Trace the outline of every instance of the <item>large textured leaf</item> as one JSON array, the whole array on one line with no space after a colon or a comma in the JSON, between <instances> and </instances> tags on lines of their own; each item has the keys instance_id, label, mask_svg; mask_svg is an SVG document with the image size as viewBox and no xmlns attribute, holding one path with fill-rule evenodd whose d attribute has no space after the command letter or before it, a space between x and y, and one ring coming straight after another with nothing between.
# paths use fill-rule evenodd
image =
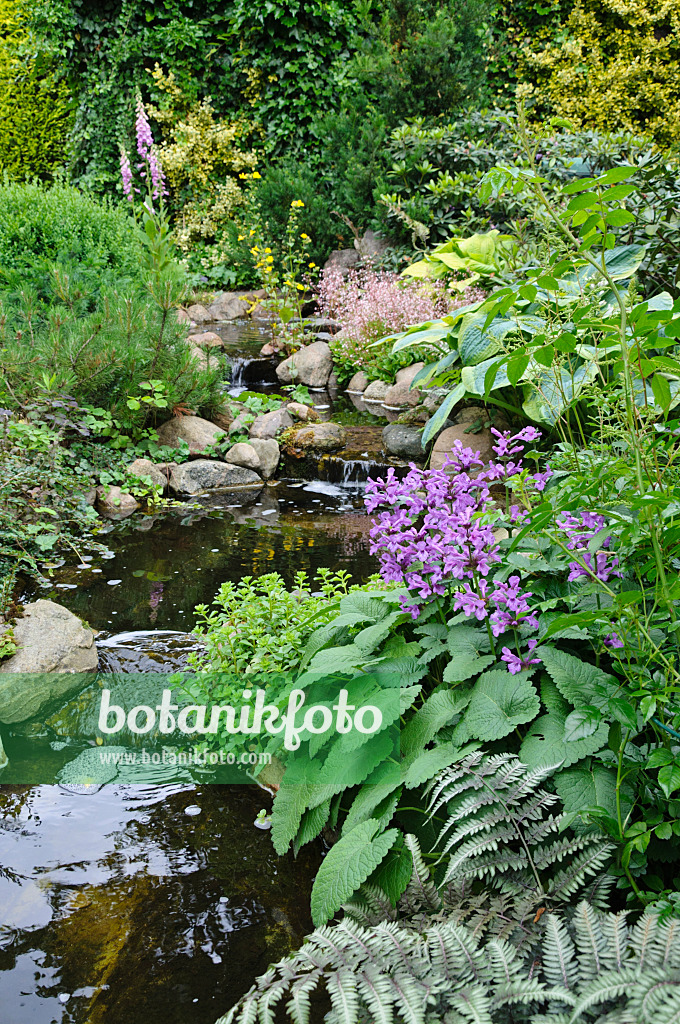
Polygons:
<instances>
[{"instance_id":1,"label":"large textured leaf","mask_svg":"<svg viewBox=\"0 0 680 1024\"><path fill-rule=\"evenodd\" d=\"M458 348L463 366L470 366L478 364L489 358L501 350L501 341L505 335L516 328L514 321L499 317L494 320L487 330L483 330L487 315L483 312L470 314L463 319L458 336Z\"/></svg>"},{"instance_id":2,"label":"large textured leaf","mask_svg":"<svg viewBox=\"0 0 680 1024\"><path fill-rule=\"evenodd\" d=\"M631 244L631 245L616 246L609 250L606 250L604 258L608 273L616 281L629 278L636 272L645 256L646 246L642 245Z\"/></svg>"},{"instance_id":3,"label":"large textured leaf","mask_svg":"<svg viewBox=\"0 0 680 1024\"><path fill-rule=\"evenodd\" d=\"M402 756L406 758L418 753L431 741L439 730L451 722L456 714L464 708L469 700L469 696L461 691L440 690L430 695L425 702L412 717L401 732L401 746Z\"/></svg>"},{"instance_id":4,"label":"large textured leaf","mask_svg":"<svg viewBox=\"0 0 680 1024\"><path fill-rule=\"evenodd\" d=\"M407 789L411 789L421 785L432 778L440 771L456 763L474 750L477 744L468 745L462 748L455 747L449 743L436 746L431 749L423 751L407 768L404 779L404 784Z\"/></svg>"},{"instance_id":5,"label":"large textured leaf","mask_svg":"<svg viewBox=\"0 0 680 1024\"><path fill-rule=\"evenodd\" d=\"M461 383L469 394L483 397L486 392L485 380L487 371L498 360L490 358L474 366L464 366L461 372ZM496 377L490 389L492 391L510 385L505 365L500 365L497 370Z\"/></svg>"},{"instance_id":6,"label":"large textured leaf","mask_svg":"<svg viewBox=\"0 0 680 1024\"><path fill-rule=\"evenodd\" d=\"M590 361L576 368L572 375L567 369L561 368L558 375L553 369L543 372L535 382L526 385L527 396L523 404L523 410L530 419L553 426L564 412L578 399L582 392L597 376L597 366L594 361Z\"/></svg>"},{"instance_id":7,"label":"large textured leaf","mask_svg":"<svg viewBox=\"0 0 680 1024\"><path fill-rule=\"evenodd\" d=\"M565 813L578 812L590 807L598 806L604 809L612 816L616 817L616 771L589 759L579 762L571 767L562 770L556 775L555 784L558 793L564 805Z\"/></svg>"},{"instance_id":8,"label":"large textured leaf","mask_svg":"<svg viewBox=\"0 0 680 1024\"><path fill-rule=\"evenodd\" d=\"M602 722L593 734L581 739L567 742L564 737L566 719L571 709L552 683L546 682L541 689L542 699L549 713L540 717L531 726L521 746L519 756L521 761L531 768L545 765L561 763L565 767L573 764L603 748L607 744L608 734L608 726Z\"/></svg>"},{"instance_id":9,"label":"large textured leaf","mask_svg":"<svg viewBox=\"0 0 680 1024\"><path fill-rule=\"evenodd\" d=\"M376 885L384 891L390 900L394 907L410 882L413 871L413 859L410 850L406 847L401 833L383 860L368 879L369 884Z\"/></svg>"},{"instance_id":10,"label":"large textured leaf","mask_svg":"<svg viewBox=\"0 0 680 1024\"><path fill-rule=\"evenodd\" d=\"M351 757L338 742L332 749L316 777L314 791L308 798L310 806L320 804L326 797L363 782L379 763L389 758L394 752L394 741L390 730L373 737L366 735L364 744L351 752ZM393 769L397 778L399 770L398 765L394 764Z\"/></svg>"},{"instance_id":11,"label":"large textured leaf","mask_svg":"<svg viewBox=\"0 0 680 1024\"><path fill-rule=\"evenodd\" d=\"M447 639L447 646L452 658L445 668L443 677L445 682L462 682L481 672L495 662L495 656L487 653L490 648L490 641L485 631L476 629L471 626L459 624L451 627L448 632Z\"/></svg>"},{"instance_id":12,"label":"large textured leaf","mask_svg":"<svg viewBox=\"0 0 680 1024\"><path fill-rule=\"evenodd\" d=\"M318 836L329 817L331 799L329 798L325 801L316 807L306 810L302 818L299 830L295 838L293 849L296 856L302 846L311 841Z\"/></svg>"},{"instance_id":13,"label":"large textured leaf","mask_svg":"<svg viewBox=\"0 0 680 1024\"><path fill-rule=\"evenodd\" d=\"M368 819L346 834L333 846L322 863L316 876L311 895L311 908L313 923L318 927L331 918L370 875L380 863L394 844L399 834L396 828L377 835L379 824L375 819Z\"/></svg>"},{"instance_id":14,"label":"large textured leaf","mask_svg":"<svg viewBox=\"0 0 680 1024\"><path fill-rule=\"evenodd\" d=\"M618 686L616 679L586 661L550 646L540 648L540 656L545 667L563 697L578 709L592 704L602 711L606 709L609 696L613 695Z\"/></svg>"},{"instance_id":15,"label":"large textured leaf","mask_svg":"<svg viewBox=\"0 0 680 1024\"><path fill-rule=\"evenodd\" d=\"M530 722L540 711L540 700L527 672L523 671L514 675L504 670L493 670L482 674L473 688L470 703L465 714L464 723L473 738L489 741L499 739L509 734L516 726Z\"/></svg>"},{"instance_id":16,"label":"large textured leaf","mask_svg":"<svg viewBox=\"0 0 680 1024\"><path fill-rule=\"evenodd\" d=\"M312 784L302 782L285 784L285 773L284 781L277 792L274 800L271 819L272 842L277 853L282 857L298 833L303 816L309 802L311 794L317 789Z\"/></svg>"}]
</instances>

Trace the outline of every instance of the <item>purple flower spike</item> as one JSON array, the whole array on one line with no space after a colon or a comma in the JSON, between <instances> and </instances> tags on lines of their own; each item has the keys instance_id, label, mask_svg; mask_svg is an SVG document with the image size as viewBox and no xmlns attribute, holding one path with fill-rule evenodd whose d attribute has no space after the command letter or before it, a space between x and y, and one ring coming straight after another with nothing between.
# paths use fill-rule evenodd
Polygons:
<instances>
[{"instance_id":1,"label":"purple flower spike","mask_svg":"<svg viewBox=\"0 0 680 1024\"><path fill-rule=\"evenodd\" d=\"M136 103L136 123L137 151L142 160L148 160L154 144L152 132L140 94L138 92Z\"/></svg>"},{"instance_id":2,"label":"purple flower spike","mask_svg":"<svg viewBox=\"0 0 680 1024\"><path fill-rule=\"evenodd\" d=\"M621 649L625 646L616 632L613 632L604 637L604 642L605 646L614 649Z\"/></svg>"},{"instance_id":3,"label":"purple flower spike","mask_svg":"<svg viewBox=\"0 0 680 1024\"><path fill-rule=\"evenodd\" d=\"M121 144L120 149L120 167L123 191L128 200L133 202L132 172L129 156L127 152Z\"/></svg>"},{"instance_id":4,"label":"purple flower spike","mask_svg":"<svg viewBox=\"0 0 680 1024\"><path fill-rule=\"evenodd\" d=\"M531 653L537 645L537 640L533 639L528 641L528 652L523 658L512 652L507 646L502 648L501 660L507 663L509 674L516 674L532 665L540 664L540 659L530 657Z\"/></svg>"}]
</instances>

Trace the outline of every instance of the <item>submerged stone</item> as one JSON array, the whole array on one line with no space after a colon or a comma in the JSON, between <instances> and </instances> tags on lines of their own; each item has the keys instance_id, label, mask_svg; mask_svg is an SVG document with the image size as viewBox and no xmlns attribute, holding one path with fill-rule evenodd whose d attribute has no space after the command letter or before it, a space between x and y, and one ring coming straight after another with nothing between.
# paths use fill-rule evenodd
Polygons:
<instances>
[{"instance_id":1,"label":"submerged stone","mask_svg":"<svg viewBox=\"0 0 680 1024\"><path fill-rule=\"evenodd\" d=\"M223 462L201 459L185 463L173 470L170 479L170 489L179 494L194 495L216 489L262 485L262 481L258 474L249 469Z\"/></svg>"}]
</instances>

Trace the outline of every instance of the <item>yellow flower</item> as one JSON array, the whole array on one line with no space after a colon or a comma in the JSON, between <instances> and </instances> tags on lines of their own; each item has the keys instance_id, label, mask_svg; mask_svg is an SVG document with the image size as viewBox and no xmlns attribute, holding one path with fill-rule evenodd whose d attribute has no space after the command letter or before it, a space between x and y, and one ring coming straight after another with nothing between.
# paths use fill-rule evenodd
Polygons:
<instances>
[{"instance_id":1,"label":"yellow flower","mask_svg":"<svg viewBox=\"0 0 680 1024\"><path fill-rule=\"evenodd\" d=\"M238 237L238 241L240 241L244 240L246 236L244 235L239 235Z\"/></svg>"},{"instance_id":2,"label":"yellow flower","mask_svg":"<svg viewBox=\"0 0 680 1024\"><path fill-rule=\"evenodd\" d=\"M239 178L241 179L245 179L247 178L247 174L241 172L240 174L239 172Z\"/></svg>"},{"instance_id":3,"label":"yellow flower","mask_svg":"<svg viewBox=\"0 0 680 1024\"><path fill-rule=\"evenodd\" d=\"M249 234L251 237L255 234L255 230L254 229L250 229Z\"/></svg>"},{"instance_id":4,"label":"yellow flower","mask_svg":"<svg viewBox=\"0 0 680 1024\"><path fill-rule=\"evenodd\" d=\"M256 255L258 252L259 251L257 246L253 246L250 251L254 255Z\"/></svg>"},{"instance_id":5,"label":"yellow flower","mask_svg":"<svg viewBox=\"0 0 680 1024\"><path fill-rule=\"evenodd\" d=\"M272 255L268 255L266 258L267 262L269 263L273 263L273 257Z\"/></svg>"},{"instance_id":6,"label":"yellow flower","mask_svg":"<svg viewBox=\"0 0 680 1024\"><path fill-rule=\"evenodd\" d=\"M259 172L255 171L252 174L252 178L255 179L259 179L261 178L261 174Z\"/></svg>"},{"instance_id":7,"label":"yellow flower","mask_svg":"<svg viewBox=\"0 0 680 1024\"><path fill-rule=\"evenodd\" d=\"M269 247L265 247L264 252L268 254L272 252L272 249Z\"/></svg>"},{"instance_id":8,"label":"yellow flower","mask_svg":"<svg viewBox=\"0 0 680 1024\"><path fill-rule=\"evenodd\" d=\"M295 200L291 202L291 208L300 208L304 207L305 203L300 200Z\"/></svg>"},{"instance_id":9,"label":"yellow flower","mask_svg":"<svg viewBox=\"0 0 680 1024\"><path fill-rule=\"evenodd\" d=\"M305 233L301 233L300 237L304 240L308 240L311 238Z\"/></svg>"},{"instance_id":10,"label":"yellow flower","mask_svg":"<svg viewBox=\"0 0 680 1024\"><path fill-rule=\"evenodd\" d=\"M307 265L310 269L314 269L317 265L316 266L315 262L311 262Z\"/></svg>"},{"instance_id":11,"label":"yellow flower","mask_svg":"<svg viewBox=\"0 0 680 1024\"><path fill-rule=\"evenodd\" d=\"M306 290L305 289L303 284L297 283L296 286L297 290L302 291Z\"/></svg>"}]
</instances>

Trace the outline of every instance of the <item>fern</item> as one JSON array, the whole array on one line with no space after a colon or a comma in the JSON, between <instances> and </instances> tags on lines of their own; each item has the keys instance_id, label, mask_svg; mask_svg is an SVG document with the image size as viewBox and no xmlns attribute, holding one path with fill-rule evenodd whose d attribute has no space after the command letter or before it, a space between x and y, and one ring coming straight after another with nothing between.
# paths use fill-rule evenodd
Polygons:
<instances>
[{"instance_id":1,"label":"fern","mask_svg":"<svg viewBox=\"0 0 680 1024\"><path fill-rule=\"evenodd\" d=\"M581 903L574 913L559 917L547 912L534 927L539 947L523 948L495 937L483 943L470 928L450 921L387 923L365 928L348 919L333 927L323 927L308 936L302 948L267 971L218 1024L266 1024L273 1019L273 1008L285 998L288 1017L296 1024L309 1024L311 996L318 990L324 991L331 1002L326 1024L358 1024L362 1022L429 1024L439 1021L485 1024L578 1024L583 1021L609 1024L676 1024L680 1019L680 930L675 921L666 922L649 912L632 928L623 914L607 914Z\"/></svg>"},{"instance_id":2,"label":"fern","mask_svg":"<svg viewBox=\"0 0 680 1024\"><path fill-rule=\"evenodd\" d=\"M522 921L534 907L556 905L583 894L587 881L603 871L613 849L597 835L560 834L562 815L551 813L559 798L540 787L557 766L528 769L514 756L509 754L487 756L478 751L469 755L460 763L442 772L431 785L430 816L445 808L446 820L438 837L444 848L439 859L444 871L443 882L460 892L480 884L488 890L515 898L517 919Z\"/></svg>"}]
</instances>

